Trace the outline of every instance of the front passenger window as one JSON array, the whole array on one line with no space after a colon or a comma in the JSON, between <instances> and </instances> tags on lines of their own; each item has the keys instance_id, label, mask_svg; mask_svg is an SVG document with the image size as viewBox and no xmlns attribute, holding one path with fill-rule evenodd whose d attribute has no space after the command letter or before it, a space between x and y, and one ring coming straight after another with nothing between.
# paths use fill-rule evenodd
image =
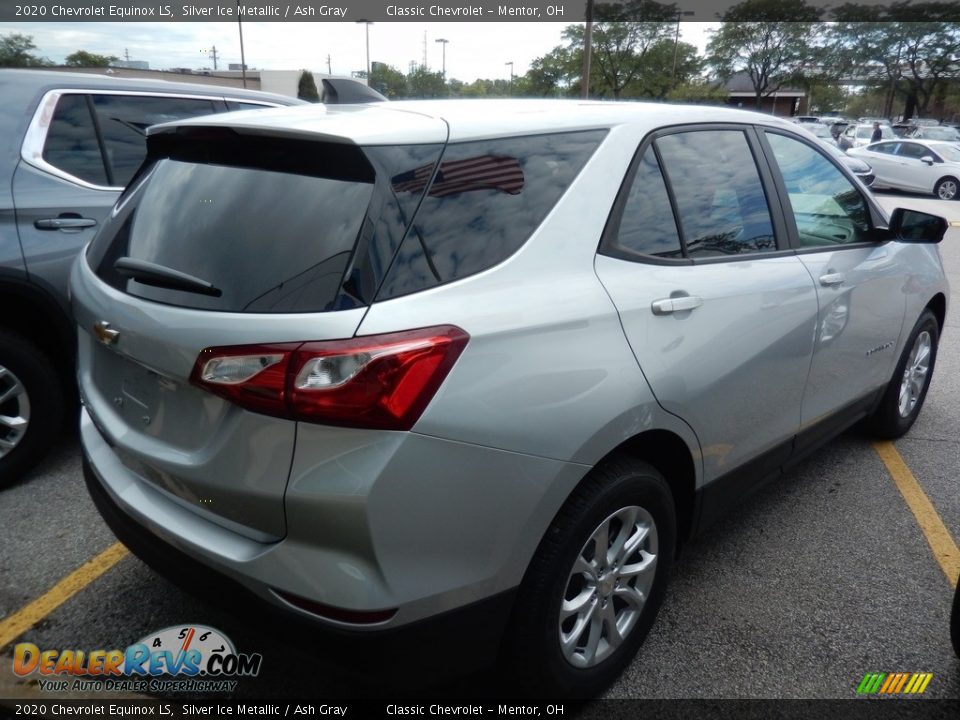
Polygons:
<instances>
[{"instance_id":1,"label":"front passenger window","mask_svg":"<svg viewBox=\"0 0 960 720\"><path fill-rule=\"evenodd\" d=\"M787 189L802 247L824 247L866 241L871 227L869 211L866 201L852 182L826 157L803 142L776 133L766 133Z\"/></svg>"}]
</instances>

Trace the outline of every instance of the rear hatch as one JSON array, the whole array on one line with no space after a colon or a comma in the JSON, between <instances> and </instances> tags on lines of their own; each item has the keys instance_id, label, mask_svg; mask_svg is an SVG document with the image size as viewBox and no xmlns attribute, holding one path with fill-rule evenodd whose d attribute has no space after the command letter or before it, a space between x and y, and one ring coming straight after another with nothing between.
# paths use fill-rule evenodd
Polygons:
<instances>
[{"instance_id":1,"label":"rear hatch","mask_svg":"<svg viewBox=\"0 0 960 720\"><path fill-rule=\"evenodd\" d=\"M441 121L423 118L438 143L365 147L332 135L294 138L200 124L174 127L150 138L148 159L73 273L73 305L79 328L79 376L82 396L94 422L128 470L167 493L170 498L224 526L262 542L285 534L283 497L294 449L297 423L277 413L254 412L197 386L195 370L211 348L251 347L249 360L267 367L273 346L353 337L399 244L420 197L395 191L395 179L438 160L447 130Z\"/></svg>"}]
</instances>

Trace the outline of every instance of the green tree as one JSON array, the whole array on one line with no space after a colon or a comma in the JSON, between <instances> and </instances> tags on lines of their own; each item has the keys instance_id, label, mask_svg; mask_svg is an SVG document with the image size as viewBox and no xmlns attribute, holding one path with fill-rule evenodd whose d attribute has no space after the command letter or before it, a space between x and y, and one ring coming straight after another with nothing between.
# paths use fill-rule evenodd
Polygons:
<instances>
[{"instance_id":1,"label":"green tree","mask_svg":"<svg viewBox=\"0 0 960 720\"><path fill-rule=\"evenodd\" d=\"M408 97L417 98L430 98L445 97L447 93L442 73L438 72L432 72L425 67L419 66L407 75L407 81Z\"/></svg>"},{"instance_id":2,"label":"green tree","mask_svg":"<svg viewBox=\"0 0 960 720\"><path fill-rule=\"evenodd\" d=\"M0 37L0 67L36 67L53 65L48 59L36 56L31 51L36 49L32 36L24 35L17 32Z\"/></svg>"},{"instance_id":3,"label":"green tree","mask_svg":"<svg viewBox=\"0 0 960 720\"><path fill-rule=\"evenodd\" d=\"M897 94L905 98L905 117L926 113L933 97L944 92L943 86L951 84L960 78L960 26L956 4L939 2L916 3L896 2L885 8L852 4L841 5L834 12L835 22L831 34L839 61L849 73L857 73L869 85L887 92L882 114L889 116L894 115L893 106Z\"/></svg>"},{"instance_id":4,"label":"green tree","mask_svg":"<svg viewBox=\"0 0 960 720\"><path fill-rule=\"evenodd\" d=\"M636 77L627 87L623 93L625 97L656 99L667 99L672 87L688 83L698 76L703 64L699 57L695 46L683 42L677 43L676 62L676 70L673 74L674 39L660 41L649 49L644 58Z\"/></svg>"},{"instance_id":5,"label":"green tree","mask_svg":"<svg viewBox=\"0 0 960 720\"><path fill-rule=\"evenodd\" d=\"M769 96L786 85L797 82L804 70L814 65L819 58L819 30L816 22L822 13L821 9L810 7L802 0L746 0L728 9L719 28L707 45L707 61L721 79L726 80L738 73L746 73L754 90L756 107L760 106L761 98Z\"/></svg>"},{"instance_id":6,"label":"green tree","mask_svg":"<svg viewBox=\"0 0 960 720\"><path fill-rule=\"evenodd\" d=\"M312 102L320 102L320 97L315 80L312 74L309 70L303 70L299 79L297 98Z\"/></svg>"},{"instance_id":7,"label":"green tree","mask_svg":"<svg viewBox=\"0 0 960 720\"><path fill-rule=\"evenodd\" d=\"M591 89L594 94L619 99L625 88L636 79L644 67L647 54L661 41L671 36L675 25L669 22L644 22L616 21L594 23L593 30L591 72ZM584 25L571 25L564 30L563 37L567 40L569 52L582 58L585 34Z\"/></svg>"},{"instance_id":8,"label":"green tree","mask_svg":"<svg viewBox=\"0 0 960 720\"><path fill-rule=\"evenodd\" d=\"M576 50L562 46L558 46L545 55L532 61L530 68L524 77L528 94L532 96L545 97L550 97L568 94L572 80L579 76L582 58L582 49Z\"/></svg>"},{"instance_id":9,"label":"green tree","mask_svg":"<svg viewBox=\"0 0 960 720\"><path fill-rule=\"evenodd\" d=\"M71 67L85 67L89 68L94 67L107 67L113 62L119 59L115 56L103 55L92 53L83 50L79 50L66 57L64 65Z\"/></svg>"},{"instance_id":10,"label":"green tree","mask_svg":"<svg viewBox=\"0 0 960 720\"><path fill-rule=\"evenodd\" d=\"M407 80L403 73L391 66L381 62L372 62L369 83L371 87L390 99L406 97L408 92Z\"/></svg>"}]
</instances>

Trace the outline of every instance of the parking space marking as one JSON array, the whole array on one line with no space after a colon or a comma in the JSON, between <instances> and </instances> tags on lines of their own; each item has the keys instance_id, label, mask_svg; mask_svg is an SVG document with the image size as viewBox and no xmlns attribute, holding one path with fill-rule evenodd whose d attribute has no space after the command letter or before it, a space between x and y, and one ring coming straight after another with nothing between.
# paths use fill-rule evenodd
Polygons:
<instances>
[{"instance_id":1,"label":"parking space marking","mask_svg":"<svg viewBox=\"0 0 960 720\"><path fill-rule=\"evenodd\" d=\"M935 508L891 441L879 441L873 443L874 447L887 469L908 506L915 517L924 535L952 588L956 589L958 577L960 573L960 550Z\"/></svg>"},{"instance_id":2,"label":"parking space marking","mask_svg":"<svg viewBox=\"0 0 960 720\"><path fill-rule=\"evenodd\" d=\"M127 556L129 552L122 543L117 542L82 565L57 583L46 592L16 612L0 622L0 649L6 646L77 593L85 588Z\"/></svg>"}]
</instances>

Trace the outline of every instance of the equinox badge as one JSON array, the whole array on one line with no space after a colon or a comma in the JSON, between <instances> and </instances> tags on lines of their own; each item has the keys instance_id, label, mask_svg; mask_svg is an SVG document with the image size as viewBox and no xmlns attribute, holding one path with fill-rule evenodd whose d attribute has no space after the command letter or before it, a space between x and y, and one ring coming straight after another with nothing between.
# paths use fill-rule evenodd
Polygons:
<instances>
[{"instance_id":1,"label":"equinox badge","mask_svg":"<svg viewBox=\"0 0 960 720\"><path fill-rule=\"evenodd\" d=\"M92 329L94 334L101 343L105 345L111 345L115 343L120 335L119 331L111 328L109 322L101 320L94 324Z\"/></svg>"}]
</instances>

